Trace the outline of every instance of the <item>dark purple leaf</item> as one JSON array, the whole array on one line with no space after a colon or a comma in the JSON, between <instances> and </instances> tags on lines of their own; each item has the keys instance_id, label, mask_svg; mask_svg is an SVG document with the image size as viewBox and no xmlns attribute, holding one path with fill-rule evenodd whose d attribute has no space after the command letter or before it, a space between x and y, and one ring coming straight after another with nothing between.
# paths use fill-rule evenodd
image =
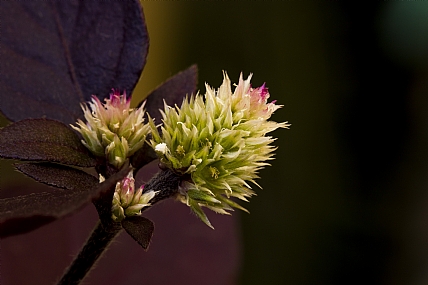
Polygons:
<instances>
[{"instance_id":1,"label":"dark purple leaf","mask_svg":"<svg viewBox=\"0 0 428 285\"><path fill-rule=\"evenodd\" d=\"M197 65L193 65L185 70L175 75L170 78L165 82L158 87L148 95L146 105L145 104L146 110L153 119L154 117L157 124L161 123L161 115L158 109L163 109L164 105L163 101L165 100L168 105L173 106L176 104L180 106L184 97L191 94L196 92L197 84ZM140 105L143 103L141 101Z\"/></svg>"},{"instance_id":2,"label":"dark purple leaf","mask_svg":"<svg viewBox=\"0 0 428 285\"><path fill-rule=\"evenodd\" d=\"M76 134L68 127L60 122L46 119L27 119L9 125L0 130L0 157L12 159L39 161L48 161L71 165L86 167L90 167L95 166L96 161L91 155L89 151L85 148Z\"/></svg>"},{"instance_id":3,"label":"dark purple leaf","mask_svg":"<svg viewBox=\"0 0 428 285\"><path fill-rule=\"evenodd\" d=\"M170 78L154 90L148 95L147 101L145 106L147 111L153 119L154 118L156 123L161 123L161 116L159 109L164 109L164 99L170 106L181 105L183 98L187 95L193 94L196 92L197 84L197 65L192 65L192 66ZM154 160L157 159L157 155L151 147L145 145L144 147L135 153L131 159L131 163L137 170ZM139 106L143 103L142 101Z\"/></svg>"},{"instance_id":4,"label":"dark purple leaf","mask_svg":"<svg viewBox=\"0 0 428 285\"><path fill-rule=\"evenodd\" d=\"M14 166L21 172L37 181L54 187L68 190L85 191L92 189L98 186L99 182L97 178L83 171L66 166L48 163L21 163Z\"/></svg>"},{"instance_id":5,"label":"dark purple leaf","mask_svg":"<svg viewBox=\"0 0 428 285\"><path fill-rule=\"evenodd\" d=\"M126 231L135 241L142 246L144 250L147 250L154 231L154 225L152 221L144 217L138 216L128 217L122 221L122 226Z\"/></svg>"},{"instance_id":6,"label":"dark purple leaf","mask_svg":"<svg viewBox=\"0 0 428 285\"><path fill-rule=\"evenodd\" d=\"M125 168L113 175L103 183L97 185L92 189L85 191L64 191L60 190L50 193L35 193L27 195L3 199L0 199L0 237L2 238L13 235L25 233L51 222L69 215L78 210L91 201L99 198L100 196L105 195L112 189L114 190L116 183L122 179L130 170Z\"/></svg>"},{"instance_id":7,"label":"dark purple leaf","mask_svg":"<svg viewBox=\"0 0 428 285\"><path fill-rule=\"evenodd\" d=\"M143 144L145 145L139 150L130 158L131 164L137 171L142 167L154 160L158 158L156 153L155 152L152 147L147 144Z\"/></svg>"},{"instance_id":8,"label":"dark purple leaf","mask_svg":"<svg viewBox=\"0 0 428 285\"><path fill-rule=\"evenodd\" d=\"M0 110L9 120L16 121L28 118L47 118L56 119L65 123L73 123L83 115L79 104L89 100L92 93L104 99L112 88L126 89L130 94L138 80L145 64L148 47L148 35L141 7L138 0L114 1L95 1L77 0L75 1L1 1L0 5L1 31L0 68L1 72L0 83Z\"/></svg>"}]
</instances>

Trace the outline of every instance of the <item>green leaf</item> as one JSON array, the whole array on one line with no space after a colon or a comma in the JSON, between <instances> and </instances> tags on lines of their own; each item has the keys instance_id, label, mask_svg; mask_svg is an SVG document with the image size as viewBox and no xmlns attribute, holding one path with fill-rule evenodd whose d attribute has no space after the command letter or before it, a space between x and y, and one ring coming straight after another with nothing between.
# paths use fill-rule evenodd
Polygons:
<instances>
[{"instance_id":1,"label":"green leaf","mask_svg":"<svg viewBox=\"0 0 428 285\"><path fill-rule=\"evenodd\" d=\"M206 215L200 206L196 201L189 199L189 205L192 212L196 214L201 220L203 222L211 228L214 229Z\"/></svg>"},{"instance_id":2,"label":"green leaf","mask_svg":"<svg viewBox=\"0 0 428 285\"><path fill-rule=\"evenodd\" d=\"M234 208L236 208L246 212L249 213L249 211L245 208L232 200L223 196L219 195L217 198L222 202Z\"/></svg>"},{"instance_id":3,"label":"green leaf","mask_svg":"<svg viewBox=\"0 0 428 285\"><path fill-rule=\"evenodd\" d=\"M152 221L144 217L138 216L129 217L125 218L122 222L122 226L126 231L136 242L142 246L144 250L147 250L154 231L154 225Z\"/></svg>"},{"instance_id":4,"label":"green leaf","mask_svg":"<svg viewBox=\"0 0 428 285\"><path fill-rule=\"evenodd\" d=\"M47 119L27 119L9 125L0 130L0 157L4 158L33 161L47 161L70 165L85 167L91 167L96 165L96 161L87 149L84 147L76 133L67 126L60 122Z\"/></svg>"},{"instance_id":5,"label":"green leaf","mask_svg":"<svg viewBox=\"0 0 428 285\"><path fill-rule=\"evenodd\" d=\"M200 203L203 203L209 205L213 205L220 204L221 206L221 201L217 200L216 197L213 196L207 193L197 189L190 189L187 191L187 195L188 195L190 199L194 200Z\"/></svg>"}]
</instances>

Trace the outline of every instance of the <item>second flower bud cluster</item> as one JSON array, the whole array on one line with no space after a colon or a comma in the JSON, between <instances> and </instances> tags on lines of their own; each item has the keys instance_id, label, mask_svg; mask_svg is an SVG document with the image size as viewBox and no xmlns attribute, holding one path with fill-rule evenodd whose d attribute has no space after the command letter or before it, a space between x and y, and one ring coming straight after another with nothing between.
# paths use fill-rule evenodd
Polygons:
<instances>
[{"instance_id":1,"label":"second flower bud cluster","mask_svg":"<svg viewBox=\"0 0 428 285\"><path fill-rule=\"evenodd\" d=\"M132 170L122 181L116 183L115 193L113 197L112 208L112 219L117 222L122 221L126 217L133 216L141 214L141 210L145 207L151 206L150 201L157 193L153 191L150 191L143 193L144 185L135 190L135 180L133 177ZM104 179L100 177L100 183Z\"/></svg>"},{"instance_id":2,"label":"second flower bud cluster","mask_svg":"<svg viewBox=\"0 0 428 285\"><path fill-rule=\"evenodd\" d=\"M144 104L139 108L134 109L130 107L130 98L127 98L125 91L121 96L118 90L113 90L109 99L105 99L106 103L103 104L96 96L92 96L92 102L82 106L87 123L85 124L80 118L77 122L78 127L71 125L71 127L79 132L83 137L82 143L95 155L101 157L106 157L109 163L118 169L124 164L126 160L144 145L147 134L150 132L150 125L144 124L145 118Z\"/></svg>"}]
</instances>

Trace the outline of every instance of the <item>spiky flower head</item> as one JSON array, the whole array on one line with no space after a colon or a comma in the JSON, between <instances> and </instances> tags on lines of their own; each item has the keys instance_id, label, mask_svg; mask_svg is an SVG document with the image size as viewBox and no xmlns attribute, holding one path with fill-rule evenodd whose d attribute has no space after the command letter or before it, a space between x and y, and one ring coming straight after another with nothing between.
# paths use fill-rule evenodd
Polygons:
<instances>
[{"instance_id":1,"label":"spiky flower head","mask_svg":"<svg viewBox=\"0 0 428 285\"><path fill-rule=\"evenodd\" d=\"M185 99L180 107L172 107L165 105L162 113L163 121L160 135L151 117L149 123L152 129L151 145L159 156L162 164L178 173L185 174L190 178L182 183L179 190L178 199L189 206L201 220L211 227L210 223L201 208L202 205L221 214L226 214L233 208L245 209L229 198L235 197L245 201L254 194L248 182L257 183L253 180L258 178L257 173L263 166L270 165L266 161L272 159L273 151L277 148L270 144L276 139L265 135L278 128L288 128L289 124L268 121L274 111L283 106L276 105L275 101L268 103L269 93L264 84L257 88L252 88L250 82L252 74L245 81L241 74L238 85L232 93L231 82L225 72L223 83L217 91L206 84L206 96L196 95Z\"/></svg>"},{"instance_id":2,"label":"spiky flower head","mask_svg":"<svg viewBox=\"0 0 428 285\"><path fill-rule=\"evenodd\" d=\"M105 105L96 96L92 96L92 100L86 104L81 104L87 124L78 118L77 127L72 125L70 126L81 133L83 137L82 143L96 156L106 157L110 164L119 169L126 160L130 156L143 146L146 136L150 132L150 127L144 123L144 104L139 108L130 108L130 98L127 98L125 91L121 96L118 90L113 90L109 99L105 99Z\"/></svg>"},{"instance_id":3,"label":"spiky flower head","mask_svg":"<svg viewBox=\"0 0 428 285\"><path fill-rule=\"evenodd\" d=\"M112 219L117 222L121 221L127 217L133 216L141 214L141 210L145 207L151 206L150 201L157 193L153 191L149 191L143 194L144 185L143 185L135 191L135 181L133 177L132 171L130 171L128 175L121 181L116 184L115 192L113 197L112 208Z\"/></svg>"}]
</instances>

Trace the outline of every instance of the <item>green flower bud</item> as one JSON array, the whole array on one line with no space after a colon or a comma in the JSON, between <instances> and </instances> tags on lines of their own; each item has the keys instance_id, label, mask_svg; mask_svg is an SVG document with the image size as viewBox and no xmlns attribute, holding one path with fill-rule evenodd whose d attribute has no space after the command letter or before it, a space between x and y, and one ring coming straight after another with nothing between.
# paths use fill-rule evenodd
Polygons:
<instances>
[{"instance_id":1,"label":"green flower bud","mask_svg":"<svg viewBox=\"0 0 428 285\"><path fill-rule=\"evenodd\" d=\"M268 103L269 93L264 84L257 88L252 88L250 82L252 74L244 81L241 74L238 85L232 93L229 77L224 73L224 82L217 91L206 85L206 96L197 95L186 98L180 107L171 107L165 104L162 114L163 122L159 132L153 120L149 117L149 122L152 132L152 138L150 142L160 159L162 164L178 173L187 174L191 179L182 183L179 190L178 199L189 206L199 218L211 227L211 225L201 207L206 207L218 213L226 214L234 208L245 209L230 198L235 197L245 201L255 193L247 182L251 182L258 186L255 181L258 171L270 163L265 162L271 160L275 149L271 144L275 139L265 134L280 128L286 128L290 126L287 122L279 123L268 120L274 112L283 106L276 105L275 101Z\"/></svg>"},{"instance_id":2,"label":"green flower bud","mask_svg":"<svg viewBox=\"0 0 428 285\"><path fill-rule=\"evenodd\" d=\"M146 136L150 131L150 127L144 123L144 104L139 108L134 109L130 108L130 98L126 99L126 93L120 94L116 89L110 95L110 99L105 99L106 103L104 104L94 95L91 103L81 105L87 122L86 125L80 118L77 122L78 127L71 125L71 127L82 134L83 138L82 142L95 156L106 157L110 164L119 169L127 159L143 146Z\"/></svg>"},{"instance_id":3,"label":"green flower bud","mask_svg":"<svg viewBox=\"0 0 428 285\"><path fill-rule=\"evenodd\" d=\"M149 191L143 194L144 185L140 187L136 192L135 189L135 181L133 177L132 170L122 181L117 183L116 186L112 204L112 219L117 222L121 221L127 217L141 214L142 209L151 205L149 202L157 193L153 191Z\"/></svg>"}]
</instances>

